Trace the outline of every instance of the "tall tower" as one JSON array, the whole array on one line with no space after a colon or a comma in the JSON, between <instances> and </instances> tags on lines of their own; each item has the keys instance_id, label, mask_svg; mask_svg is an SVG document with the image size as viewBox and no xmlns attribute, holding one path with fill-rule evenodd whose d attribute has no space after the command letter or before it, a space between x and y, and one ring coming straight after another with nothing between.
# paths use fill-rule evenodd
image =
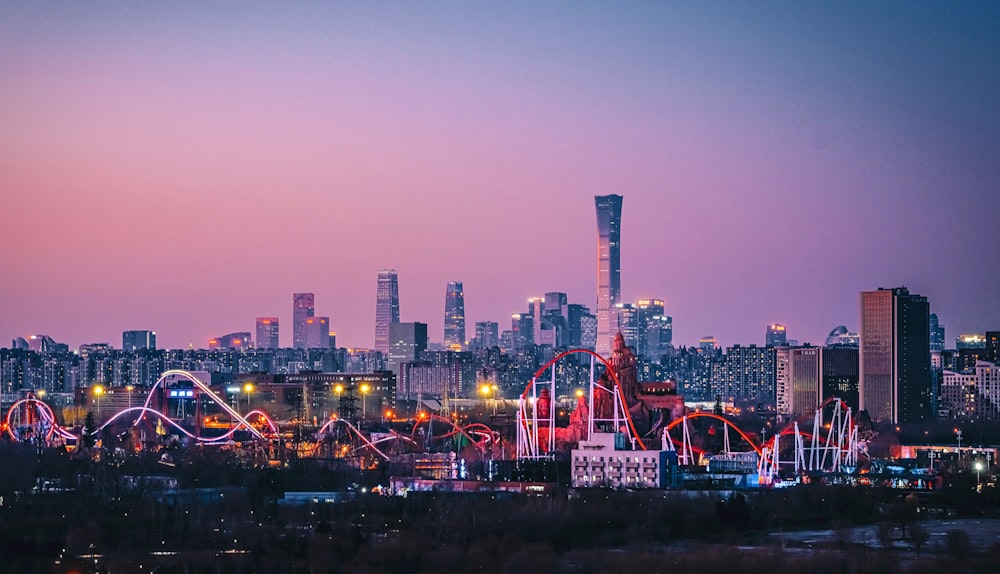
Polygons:
<instances>
[{"instance_id":1,"label":"tall tower","mask_svg":"<svg viewBox=\"0 0 1000 574\"><path fill-rule=\"evenodd\" d=\"M932 416L932 386L930 366L929 306L926 297L911 295L905 287L875 291L861 292L860 304L861 322L859 363L860 367L860 408L867 410L872 420L899 423L924 422Z\"/></svg>"},{"instance_id":2,"label":"tall tower","mask_svg":"<svg viewBox=\"0 0 1000 574\"><path fill-rule=\"evenodd\" d=\"M375 326L375 349L386 354L390 348L390 325L399 323L399 308L398 279L396 271L391 269L382 269L378 275Z\"/></svg>"},{"instance_id":3,"label":"tall tower","mask_svg":"<svg viewBox=\"0 0 1000 574\"><path fill-rule=\"evenodd\" d=\"M256 340L258 349L275 349L279 348L279 317L256 317Z\"/></svg>"},{"instance_id":4,"label":"tall tower","mask_svg":"<svg viewBox=\"0 0 1000 574\"><path fill-rule=\"evenodd\" d=\"M300 349L306 348L306 339L307 319L314 317L314 293L293 293L293 348Z\"/></svg>"},{"instance_id":5,"label":"tall tower","mask_svg":"<svg viewBox=\"0 0 1000 574\"><path fill-rule=\"evenodd\" d=\"M466 341L464 295L462 282L452 281L447 284L445 303L444 330L443 344L447 350L463 350Z\"/></svg>"},{"instance_id":6,"label":"tall tower","mask_svg":"<svg viewBox=\"0 0 1000 574\"><path fill-rule=\"evenodd\" d=\"M598 236L597 283L597 335L596 352L606 357L611 351L612 340L617 331L617 320L616 305L621 297L620 278L620 240L622 195L609 195L605 196L595 196Z\"/></svg>"}]
</instances>

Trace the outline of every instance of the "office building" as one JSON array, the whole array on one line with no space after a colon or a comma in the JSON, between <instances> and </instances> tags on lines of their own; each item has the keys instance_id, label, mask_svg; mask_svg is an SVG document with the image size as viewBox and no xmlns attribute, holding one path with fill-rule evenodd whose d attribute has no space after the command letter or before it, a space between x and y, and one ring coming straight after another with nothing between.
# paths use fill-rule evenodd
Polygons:
<instances>
[{"instance_id":1,"label":"office building","mask_svg":"<svg viewBox=\"0 0 1000 574\"><path fill-rule=\"evenodd\" d=\"M638 311L636 307L629 303L616 303L617 325L614 330L622 333L626 347L631 348L638 357L639 337L639 330Z\"/></svg>"},{"instance_id":2,"label":"office building","mask_svg":"<svg viewBox=\"0 0 1000 574\"><path fill-rule=\"evenodd\" d=\"M767 326L766 335L765 346L774 347L786 346L787 344L786 329L784 325L774 323Z\"/></svg>"},{"instance_id":3,"label":"office building","mask_svg":"<svg viewBox=\"0 0 1000 574\"><path fill-rule=\"evenodd\" d=\"M859 348L850 346L823 347L821 358L822 391L821 402L834 398L839 398L848 406L852 408L852 412L857 413L859 409Z\"/></svg>"},{"instance_id":4,"label":"office building","mask_svg":"<svg viewBox=\"0 0 1000 574\"><path fill-rule=\"evenodd\" d=\"M252 348L252 340L250 332L234 332L218 337L209 340L208 350L224 349L245 350Z\"/></svg>"},{"instance_id":5,"label":"office building","mask_svg":"<svg viewBox=\"0 0 1000 574\"><path fill-rule=\"evenodd\" d=\"M930 351L941 351L945 350L945 326L939 322L938 316L934 313L929 313L929 325L930 347Z\"/></svg>"},{"instance_id":6,"label":"office building","mask_svg":"<svg viewBox=\"0 0 1000 574\"><path fill-rule=\"evenodd\" d=\"M567 345L571 348L581 348L594 350L596 342L596 330L597 320L595 315L591 314L589 308L583 305L577 304L569 304L567 307Z\"/></svg>"},{"instance_id":7,"label":"office building","mask_svg":"<svg viewBox=\"0 0 1000 574\"><path fill-rule=\"evenodd\" d=\"M477 322L475 325L476 330L474 346L478 349L489 349L499 345L499 328L498 323L489 321Z\"/></svg>"},{"instance_id":8,"label":"office building","mask_svg":"<svg viewBox=\"0 0 1000 574\"><path fill-rule=\"evenodd\" d=\"M306 339L307 319L313 318L315 313L315 297L313 293L293 293L293 348L300 349L307 348Z\"/></svg>"},{"instance_id":9,"label":"office building","mask_svg":"<svg viewBox=\"0 0 1000 574\"><path fill-rule=\"evenodd\" d=\"M659 346L650 347L648 343L652 340L650 330L654 325L654 317L664 317L664 301L657 299L639 299L636 304L636 314L637 330L635 347L637 356L659 361L660 351ZM655 325L658 330L663 325Z\"/></svg>"},{"instance_id":10,"label":"office building","mask_svg":"<svg viewBox=\"0 0 1000 574\"><path fill-rule=\"evenodd\" d=\"M444 331L443 341L445 349L458 350L464 349L466 341L464 295L462 282L452 281L447 284L445 302Z\"/></svg>"},{"instance_id":11,"label":"office building","mask_svg":"<svg viewBox=\"0 0 1000 574\"><path fill-rule=\"evenodd\" d=\"M378 273L375 321L375 349L385 354L390 350L390 325L399 323L400 319L399 306L398 279L396 271L391 269L383 269Z\"/></svg>"},{"instance_id":12,"label":"office building","mask_svg":"<svg viewBox=\"0 0 1000 574\"><path fill-rule=\"evenodd\" d=\"M276 349L280 347L279 338L279 317L256 317L256 340L258 349Z\"/></svg>"},{"instance_id":13,"label":"office building","mask_svg":"<svg viewBox=\"0 0 1000 574\"><path fill-rule=\"evenodd\" d=\"M672 349L672 316L656 315L647 319L645 333L645 356L656 363L660 363L662 356L667 353Z\"/></svg>"},{"instance_id":14,"label":"office building","mask_svg":"<svg viewBox=\"0 0 1000 574\"><path fill-rule=\"evenodd\" d=\"M851 347L856 348L859 346L860 336L856 333L852 333L843 325L839 325L831 331L825 341L825 347Z\"/></svg>"},{"instance_id":15,"label":"office building","mask_svg":"<svg viewBox=\"0 0 1000 574\"><path fill-rule=\"evenodd\" d=\"M611 350L613 337L617 334L616 306L621 296L620 271L620 248L622 195L608 195L595 197L598 237L597 284L597 337L596 352L603 356L608 356Z\"/></svg>"},{"instance_id":16,"label":"office building","mask_svg":"<svg viewBox=\"0 0 1000 574\"><path fill-rule=\"evenodd\" d=\"M534 337L534 319L532 315L528 314L513 314L511 321L511 342L513 349L524 349L530 347L535 344Z\"/></svg>"},{"instance_id":17,"label":"office building","mask_svg":"<svg viewBox=\"0 0 1000 574\"><path fill-rule=\"evenodd\" d=\"M305 324L303 328L303 335L304 339L302 348L307 349L330 348L331 339L330 322L329 317L310 317L305 320Z\"/></svg>"},{"instance_id":18,"label":"office building","mask_svg":"<svg viewBox=\"0 0 1000 574\"><path fill-rule=\"evenodd\" d=\"M905 287L862 292L860 298L861 337L860 352L860 408L867 411L872 420L896 423L911 423L928 421L932 416L932 381L930 369L929 306L926 298L909 292Z\"/></svg>"},{"instance_id":19,"label":"office building","mask_svg":"<svg viewBox=\"0 0 1000 574\"><path fill-rule=\"evenodd\" d=\"M399 366L404 363L417 361L428 347L427 324L418 322L406 323L397 323L389 324L389 338L390 342L388 354L388 367L399 376Z\"/></svg>"},{"instance_id":20,"label":"office building","mask_svg":"<svg viewBox=\"0 0 1000 574\"><path fill-rule=\"evenodd\" d=\"M124 331L122 349L125 351L134 351L142 349L156 350L156 332L145 330L134 330L132 331Z\"/></svg>"},{"instance_id":21,"label":"office building","mask_svg":"<svg viewBox=\"0 0 1000 574\"><path fill-rule=\"evenodd\" d=\"M962 334L956 337L956 350L971 349L986 349L986 336L976 333L974 334Z\"/></svg>"}]
</instances>

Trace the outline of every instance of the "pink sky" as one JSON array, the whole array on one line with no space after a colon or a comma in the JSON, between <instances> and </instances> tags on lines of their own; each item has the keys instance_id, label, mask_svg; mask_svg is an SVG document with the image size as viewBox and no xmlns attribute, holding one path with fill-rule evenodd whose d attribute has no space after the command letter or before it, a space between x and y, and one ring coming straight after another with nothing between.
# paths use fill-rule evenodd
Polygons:
<instances>
[{"instance_id":1,"label":"pink sky","mask_svg":"<svg viewBox=\"0 0 1000 574\"><path fill-rule=\"evenodd\" d=\"M665 298L680 344L711 333L725 343L762 343L766 323L783 322L792 338L819 343L837 323L857 328L858 291L903 284L928 297L952 338L960 332L999 329L1000 131L997 13L901 14L860 5L816 11L793 3L778 10L720 14L690 6L636 6L622 12L598 5L388 8L303 5L299 14L254 6L119 8L12 6L0 24L0 173L1 221L0 341L41 332L71 345L107 340L118 346L122 329L154 329L163 347L205 346L209 337L252 328L255 316L276 315L283 321L282 344L291 344L291 293L315 291L318 314L330 316L341 346L372 346L376 273L385 266L399 270L402 320L428 322L432 340L441 340L445 283L464 281L469 337L477 320L508 321L532 295L565 290L573 302L595 305L595 194L623 194L623 298Z\"/></svg>"}]
</instances>

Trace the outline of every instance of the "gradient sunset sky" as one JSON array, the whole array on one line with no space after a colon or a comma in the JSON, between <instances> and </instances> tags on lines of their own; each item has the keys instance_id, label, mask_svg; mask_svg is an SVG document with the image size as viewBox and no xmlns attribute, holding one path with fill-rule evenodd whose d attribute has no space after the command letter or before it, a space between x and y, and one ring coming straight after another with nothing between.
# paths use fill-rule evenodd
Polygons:
<instances>
[{"instance_id":1,"label":"gradient sunset sky","mask_svg":"<svg viewBox=\"0 0 1000 574\"><path fill-rule=\"evenodd\" d=\"M464 281L469 338L475 321L496 320L504 330L531 297L555 290L593 308L596 301L596 223L593 195L623 194L622 287L624 299L663 298L675 322L675 343L690 344L711 333L724 345L762 343L767 322L786 323L790 338L818 343L839 323L857 330L859 291L902 285L928 297L952 341L958 333L1000 329L1000 2L295 2L0 2L0 343L39 332L71 345L107 341L118 347L125 329L155 329L161 347L205 347L210 337L254 328L255 316L280 316L282 345L290 345L292 292L315 291L318 315L329 315L340 346L373 346L376 277L382 267L399 271L402 320L427 322L432 340L441 341L446 282Z\"/></svg>"}]
</instances>

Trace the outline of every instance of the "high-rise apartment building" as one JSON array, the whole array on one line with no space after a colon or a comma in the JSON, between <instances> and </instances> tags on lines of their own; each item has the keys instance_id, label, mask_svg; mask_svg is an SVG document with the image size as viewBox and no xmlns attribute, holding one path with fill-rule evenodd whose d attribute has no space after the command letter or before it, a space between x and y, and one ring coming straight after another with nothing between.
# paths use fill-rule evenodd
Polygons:
<instances>
[{"instance_id":1,"label":"high-rise apartment building","mask_svg":"<svg viewBox=\"0 0 1000 574\"><path fill-rule=\"evenodd\" d=\"M444 330L443 342L446 349L455 350L463 350L466 342L464 293L462 282L453 281L448 283L446 290L445 305Z\"/></svg>"},{"instance_id":2,"label":"high-rise apartment building","mask_svg":"<svg viewBox=\"0 0 1000 574\"><path fill-rule=\"evenodd\" d=\"M986 347L985 360L995 363L1000 362L1000 331L986 331L985 335L986 339Z\"/></svg>"},{"instance_id":3,"label":"high-rise apartment building","mask_svg":"<svg viewBox=\"0 0 1000 574\"><path fill-rule=\"evenodd\" d=\"M775 323L767 325L765 346L772 347L784 346L787 345L786 329L784 325Z\"/></svg>"},{"instance_id":4,"label":"high-rise apartment building","mask_svg":"<svg viewBox=\"0 0 1000 574\"><path fill-rule=\"evenodd\" d=\"M399 308L398 278L395 270L389 269L383 269L378 273L375 321L375 349L384 353L388 353L391 344L390 339L390 325L398 324L400 319Z\"/></svg>"},{"instance_id":5,"label":"high-rise apartment building","mask_svg":"<svg viewBox=\"0 0 1000 574\"><path fill-rule=\"evenodd\" d=\"M134 351L143 349L156 350L156 333L152 331L144 330L123 331L123 338L122 349L125 351Z\"/></svg>"},{"instance_id":6,"label":"high-rise apartment building","mask_svg":"<svg viewBox=\"0 0 1000 574\"><path fill-rule=\"evenodd\" d=\"M932 417L932 382L930 366L929 308L927 298L911 293L904 287L862 292L860 299L860 408L867 411L872 420L899 423L924 422Z\"/></svg>"},{"instance_id":7,"label":"high-rise apartment building","mask_svg":"<svg viewBox=\"0 0 1000 574\"><path fill-rule=\"evenodd\" d=\"M293 293L293 348L300 349L307 348L306 339L307 319L314 317L315 309L315 297L313 293Z\"/></svg>"},{"instance_id":8,"label":"high-rise apartment building","mask_svg":"<svg viewBox=\"0 0 1000 574\"><path fill-rule=\"evenodd\" d=\"M595 196L598 236L597 281L597 337L596 352L604 356L610 355L613 337L617 332L616 306L621 296L620 271L620 248L622 195Z\"/></svg>"},{"instance_id":9,"label":"high-rise apartment building","mask_svg":"<svg viewBox=\"0 0 1000 574\"><path fill-rule=\"evenodd\" d=\"M280 347L279 338L279 317L256 317L256 340L258 349L276 349Z\"/></svg>"}]
</instances>

